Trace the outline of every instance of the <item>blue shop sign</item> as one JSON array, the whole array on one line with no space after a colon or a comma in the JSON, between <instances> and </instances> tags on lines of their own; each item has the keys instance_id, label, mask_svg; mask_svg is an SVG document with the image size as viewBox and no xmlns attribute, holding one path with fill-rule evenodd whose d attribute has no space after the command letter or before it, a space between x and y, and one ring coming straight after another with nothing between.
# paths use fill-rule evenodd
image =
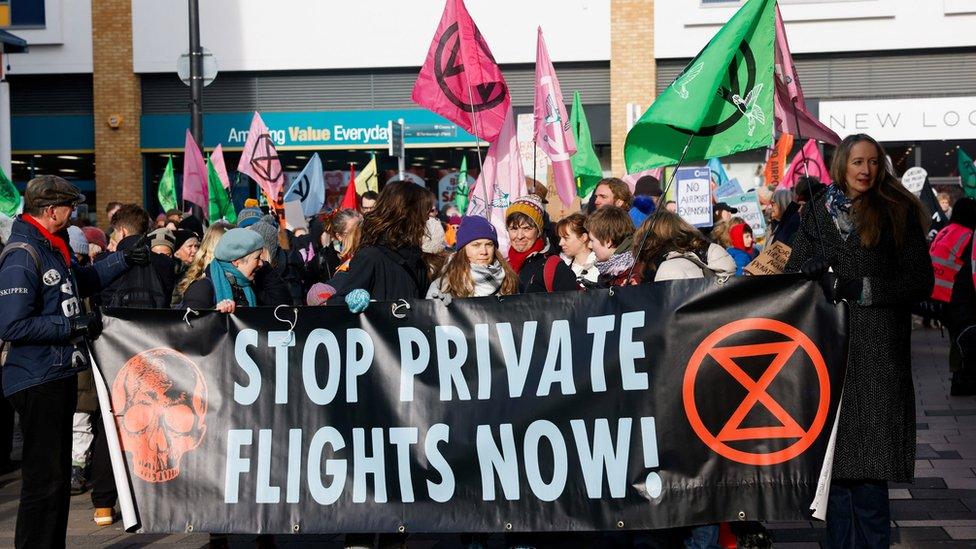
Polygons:
<instances>
[{"instance_id":1,"label":"blue shop sign","mask_svg":"<svg viewBox=\"0 0 976 549\"><path fill-rule=\"evenodd\" d=\"M72 152L94 151L94 128L92 115L59 115L55 116L35 115L11 115L11 149L13 153Z\"/></svg>"},{"instance_id":2,"label":"blue shop sign","mask_svg":"<svg viewBox=\"0 0 976 549\"><path fill-rule=\"evenodd\" d=\"M474 144L474 137L456 125L427 110L384 110L317 112L266 112L261 115L276 146L281 149L338 149L387 147L388 122L404 118L406 146L470 146ZM141 146L143 150L180 150L184 147L185 133L190 121L188 114L149 114L141 116ZM246 140L253 112L204 114L204 148L212 148L219 144L228 149L242 148Z\"/></svg>"}]
</instances>

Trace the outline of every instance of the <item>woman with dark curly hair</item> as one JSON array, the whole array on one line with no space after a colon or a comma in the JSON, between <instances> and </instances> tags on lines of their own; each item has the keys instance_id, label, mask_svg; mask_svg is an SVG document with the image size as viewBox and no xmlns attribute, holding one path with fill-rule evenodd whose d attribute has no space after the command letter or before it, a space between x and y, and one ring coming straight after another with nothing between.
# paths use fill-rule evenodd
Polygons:
<instances>
[{"instance_id":1,"label":"woman with dark curly hair","mask_svg":"<svg viewBox=\"0 0 976 549\"><path fill-rule=\"evenodd\" d=\"M850 308L849 351L828 504L826 534L828 547L888 547L890 542L890 516L887 482L910 482L914 476L916 419L911 364L911 305L928 297L935 281L926 243L927 217L920 202L891 172L882 146L864 133L845 137L834 153L830 174L835 184L818 193L805 208L785 271L801 271L811 279L820 279L830 299L848 301Z\"/></svg>"}]
</instances>

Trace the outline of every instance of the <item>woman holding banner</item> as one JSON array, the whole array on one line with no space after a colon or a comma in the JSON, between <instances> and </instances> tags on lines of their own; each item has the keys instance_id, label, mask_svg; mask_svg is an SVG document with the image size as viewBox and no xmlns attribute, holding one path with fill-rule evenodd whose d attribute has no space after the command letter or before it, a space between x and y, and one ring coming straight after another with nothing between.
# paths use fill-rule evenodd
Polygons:
<instances>
[{"instance_id":1,"label":"woman holding banner","mask_svg":"<svg viewBox=\"0 0 976 549\"><path fill-rule=\"evenodd\" d=\"M826 534L828 547L888 547L890 542L890 517L887 482L908 482L914 477L915 441L915 409L911 365L911 305L928 297L934 281L925 238L927 218L918 199L900 184L885 161L885 152L877 141L863 133L846 137L835 151L830 173L835 184L815 196L804 212L786 270L790 272L802 271L808 278L820 280L830 300L847 300L850 306L849 353L828 504Z\"/></svg>"},{"instance_id":2,"label":"woman holding banner","mask_svg":"<svg viewBox=\"0 0 976 549\"><path fill-rule=\"evenodd\" d=\"M518 277L498 249L497 231L488 220L479 216L463 216L457 234L456 244L458 251L453 254L439 277L433 282L428 290L426 297L440 299L446 296L453 298L480 297L499 295L512 295L518 292Z\"/></svg>"}]
</instances>

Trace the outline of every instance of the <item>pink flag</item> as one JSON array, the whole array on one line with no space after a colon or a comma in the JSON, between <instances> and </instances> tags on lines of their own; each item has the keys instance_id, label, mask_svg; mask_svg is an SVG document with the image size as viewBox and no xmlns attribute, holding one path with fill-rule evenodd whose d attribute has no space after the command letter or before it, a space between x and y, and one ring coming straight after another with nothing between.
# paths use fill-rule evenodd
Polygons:
<instances>
[{"instance_id":1,"label":"pink flag","mask_svg":"<svg viewBox=\"0 0 976 549\"><path fill-rule=\"evenodd\" d=\"M807 175L815 177L825 184L831 184L830 174L822 156L816 139L809 139L802 149L795 155L778 188L792 189L800 178Z\"/></svg>"},{"instance_id":2,"label":"pink flag","mask_svg":"<svg viewBox=\"0 0 976 549\"><path fill-rule=\"evenodd\" d=\"M534 113L536 145L545 152L552 162L556 190L564 206L569 207L576 196L577 192L574 174L570 159L576 151L576 146L560 87L545 44L541 27L537 29L537 52L535 72L536 86Z\"/></svg>"},{"instance_id":3,"label":"pink flag","mask_svg":"<svg viewBox=\"0 0 976 549\"><path fill-rule=\"evenodd\" d=\"M279 193L282 187L284 179L278 154L267 128L259 114L255 111L237 170L252 178L257 183L271 203L277 203Z\"/></svg>"},{"instance_id":4,"label":"pink flag","mask_svg":"<svg viewBox=\"0 0 976 549\"><path fill-rule=\"evenodd\" d=\"M218 144L209 157L211 165L213 165L216 172L222 184L225 189L229 188L230 184L228 175L222 152L222 145Z\"/></svg>"},{"instance_id":5,"label":"pink flag","mask_svg":"<svg viewBox=\"0 0 976 549\"><path fill-rule=\"evenodd\" d=\"M185 140L182 187L182 200L201 206L205 217L209 213L209 206L208 174L203 155L194 140L189 130L187 130Z\"/></svg>"},{"instance_id":6,"label":"pink flag","mask_svg":"<svg viewBox=\"0 0 976 549\"><path fill-rule=\"evenodd\" d=\"M484 160L482 170L474 186L469 192L469 203L466 215L479 215L490 220L496 229L499 241L499 248L503 254L507 254L509 242L505 220L505 212L511 202L522 196L528 194L519 149L514 112L509 108L498 138L490 147Z\"/></svg>"},{"instance_id":7,"label":"pink flag","mask_svg":"<svg viewBox=\"0 0 976 549\"><path fill-rule=\"evenodd\" d=\"M510 104L510 98L505 80L490 51L486 42L468 13L462 0L447 0L446 5L423 66L415 83L412 94L412 101L445 117L479 138L492 142L498 137Z\"/></svg>"},{"instance_id":8,"label":"pink flag","mask_svg":"<svg viewBox=\"0 0 976 549\"><path fill-rule=\"evenodd\" d=\"M840 142L840 137L814 117L806 108L802 91L789 47L782 17L777 4L776 9L776 32L774 113L777 131L794 135L798 138L811 138L836 145Z\"/></svg>"},{"instance_id":9,"label":"pink flag","mask_svg":"<svg viewBox=\"0 0 976 549\"><path fill-rule=\"evenodd\" d=\"M621 179L629 185L631 192L634 192L637 180L646 175L650 175L659 181L663 190L664 186L664 167L659 167L631 174L624 175Z\"/></svg>"}]
</instances>

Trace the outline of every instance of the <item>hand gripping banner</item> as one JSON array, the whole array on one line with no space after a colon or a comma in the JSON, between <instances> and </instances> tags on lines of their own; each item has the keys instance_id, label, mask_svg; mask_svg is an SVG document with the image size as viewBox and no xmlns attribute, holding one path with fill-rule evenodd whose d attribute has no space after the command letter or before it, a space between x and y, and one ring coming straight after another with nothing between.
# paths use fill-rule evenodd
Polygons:
<instances>
[{"instance_id":1,"label":"hand gripping banner","mask_svg":"<svg viewBox=\"0 0 976 549\"><path fill-rule=\"evenodd\" d=\"M116 464L129 480L141 532L315 533L368 532L476 532L650 529L733 520L797 520L809 518L840 396L847 350L846 309L826 302L818 286L794 276L765 276L727 281L683 280L604 291L457 300L446 306L435 300L372 304L364 314L352 315L343 308L241 309L232 316L209 312L196 316L179 311L108 310L93 353L107 386L124 462Z\"/></svg>"}]
</instances>

